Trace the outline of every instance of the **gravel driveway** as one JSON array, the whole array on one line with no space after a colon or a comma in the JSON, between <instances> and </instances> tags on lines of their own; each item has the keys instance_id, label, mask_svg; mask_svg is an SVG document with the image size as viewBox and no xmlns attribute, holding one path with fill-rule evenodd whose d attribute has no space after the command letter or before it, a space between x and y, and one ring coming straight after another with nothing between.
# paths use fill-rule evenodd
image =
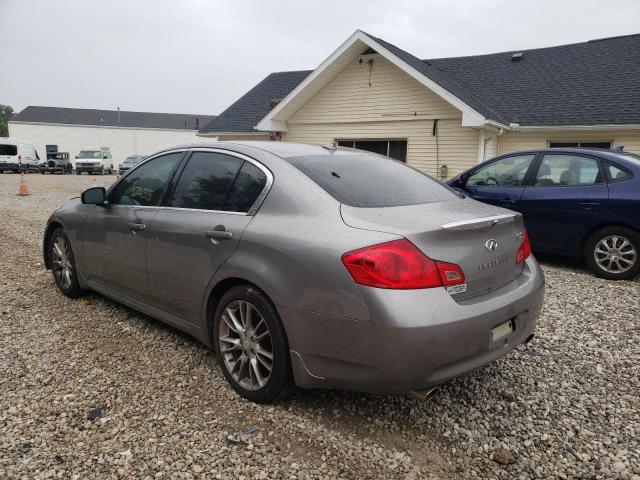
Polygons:
<instances>
[{"instance_id":1,"label":"gravel driveway","mask_svg":"<svg viewBox=\"0 0 640 480\"><path fill-rule=\"evenodd\" d=\"M258 406L241 399L227 386L212 352L186 335L96 294L74 301L59 294L41 259L41 238L47 217L55 208L93 183L108 185L114 177L27 175L32 196L17 197L19 176L4 173L0 178L0 478L356 478L640 478L640 282L611 282L595 278L580 268L544 261L548 286L545 306L535 340L501 360L473 374L447 383L428 404L397 396L379 396L333 391L299 391L274 406Z\"/></svg>"}]
</instances>

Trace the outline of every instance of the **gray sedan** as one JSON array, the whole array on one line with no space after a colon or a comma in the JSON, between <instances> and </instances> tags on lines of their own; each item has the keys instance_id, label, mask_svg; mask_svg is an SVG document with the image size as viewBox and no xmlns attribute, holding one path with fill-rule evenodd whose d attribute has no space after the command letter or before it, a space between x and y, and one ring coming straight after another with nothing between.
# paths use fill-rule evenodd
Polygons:
<instances>
[{"instance_id":1,"label":"gray sedan","mask_svg":"<svg viewBox=\"0 0 640 480\"><path fill-rule=\"evenodd\" d=\"M225 377L239 394L255 402L271 402L292 384L305 388L334 388L384 393L425 392L451 378L488 364L533 337L544 294L544 276L532 255L521 214L473 201L401 162L358 150L277 142L224 142L183 146L154 154L128 172L109 189L93 187L55 212L48 221L44 237L44 259L62 293L74 298L91 289L176 327L214 348Z\"/></svg>"}]
</instances>

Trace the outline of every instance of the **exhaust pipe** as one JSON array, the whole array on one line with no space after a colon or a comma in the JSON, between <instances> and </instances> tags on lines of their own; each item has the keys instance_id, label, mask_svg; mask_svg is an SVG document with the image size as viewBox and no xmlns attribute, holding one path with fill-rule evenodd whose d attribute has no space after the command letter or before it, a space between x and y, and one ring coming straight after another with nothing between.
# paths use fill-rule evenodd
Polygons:
<instances>
[{"instance_id":1,"label":"exhaust pipe","mask_svg":"<svg viewBox=\"0 0 640 480\"><path fill-rule=\"evenodd\" d=\"M411 398L422 402L426 402L430 400L440 388L440 386L436 386L429 389L422 390L418 391L409 391L407 395Z\"/></svg>"}]
</instances>

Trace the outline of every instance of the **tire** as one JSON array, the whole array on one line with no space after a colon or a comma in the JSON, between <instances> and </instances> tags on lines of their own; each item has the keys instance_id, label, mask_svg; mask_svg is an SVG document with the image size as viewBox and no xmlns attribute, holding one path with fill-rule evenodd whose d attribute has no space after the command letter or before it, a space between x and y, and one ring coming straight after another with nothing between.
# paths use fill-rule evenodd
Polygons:
<instances>
[{"instance_id":1,"label":"tire","mask_svg":"<svg viewBox=\"0 0 640 480\"><path fill-rule=\"evenodd\" d=\"M277 311L266 295L254 286L246 284L236 286L227 291L220 300L216 309L213 324L213 337L216 355L223 373L230 385L238 394L255 403L270 403L286 392L292 384L292 378L288 344L285 332ZM242 340L242 331L245 331L247 313L241 315L240 310L246 312L247 304L251 310L251 326L255 335L247 336ZM234 312L235 323L230 316L229 311ZM235 347L229 340L237 340ZM236 373L234 365L241 365ZM235 325L236 330L231 330L230 325ZM222 352L222 346L228 347L226 351ZM271 353L272 358L270 362L267 353ZM267 368L271 365L270 374ZM257 367L259 374L254 373ZM221 342L220 338L227 339Z\"/></svg>"},{"instance_id":2,"label":"tire","mask_svg":"<svg viewBox=\"0 0 640 480\"><path fill-rule=\"evenodd\" d=\"M612 280L625 280L632 279L640 273L640 234L632 229L620 226L611 226L597 231L590 236L585 245L584 260L591 271L599 277Z\"/></svg>"},{"instance_id":3,"label":"tire","mask_svg":"<svg viewBox=\"0 0 640 480\"><path fill-rule=\"evenodd\" d=\"M81 175L81 171L76 170L76 175Z\"/></svg>"},{"instance_id":4,"label":"tire","mask_svg":"<svg viewBox=\"0 0 640 480\"><path fill-rule=\"evenodd\" d=\"M79 284L76 266L71 244L68 237L62 228L57 228L52 234L50 238L48 247L49 263L52 267L52 272L56 284L59 290L66 296L70 298L76 298L80 296L84 293ZM68 274L64 273L68 270Z\"/></svg>"}]
</instances>

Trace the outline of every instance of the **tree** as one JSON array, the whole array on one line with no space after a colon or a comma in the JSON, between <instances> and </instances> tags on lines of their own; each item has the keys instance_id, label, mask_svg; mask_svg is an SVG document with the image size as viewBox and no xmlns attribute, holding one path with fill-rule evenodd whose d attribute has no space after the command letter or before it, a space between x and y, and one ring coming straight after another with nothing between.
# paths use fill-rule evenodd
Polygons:
<instances>
[{"instance_id":1,"label":"tree","mask_svg":"<svg viewBox=\"0 0 640 480\"><path fill-rule=\"evenodd\" d=\"M0 104L0 137L8 137L8 121L13 117L14 111L12 107L7 105Z\"/></svg>"}]
</instances>

